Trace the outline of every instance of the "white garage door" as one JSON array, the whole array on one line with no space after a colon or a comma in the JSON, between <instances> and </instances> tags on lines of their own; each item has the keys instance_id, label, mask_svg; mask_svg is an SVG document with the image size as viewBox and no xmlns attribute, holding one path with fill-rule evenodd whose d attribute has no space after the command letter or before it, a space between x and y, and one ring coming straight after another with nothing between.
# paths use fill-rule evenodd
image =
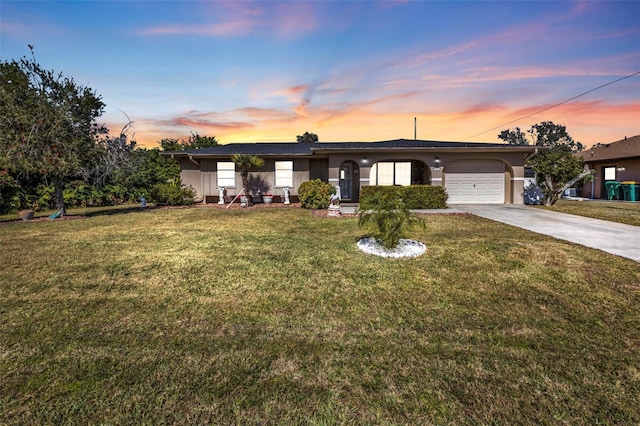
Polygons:
<instances>
[{"instance_id":1,"label":"white garage door","mask_svg":"<svg viewBox=\"0 0 640 426\"><path fill-rule=\"evenodd\" d=\"M459 161L448 164L445 169L445 187L449 196L448 201L449 204L503 204L505 200L504 193L505 189L504 176L504 165L501 161L483 160L476 161Z\"/></svg>"}]
</instances>

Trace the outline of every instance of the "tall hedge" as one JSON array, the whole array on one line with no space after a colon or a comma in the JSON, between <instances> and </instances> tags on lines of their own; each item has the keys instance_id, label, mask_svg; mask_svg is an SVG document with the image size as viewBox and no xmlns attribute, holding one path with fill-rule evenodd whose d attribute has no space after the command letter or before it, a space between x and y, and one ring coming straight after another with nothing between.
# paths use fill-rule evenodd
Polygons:
<instances>
[{"instance_id":1,"label":"tall hedge","mask_svg":"<svg viewBox=\"0 0 640 426\"><path fill-rule=\"evenodd\" d=\"M384 197L397 197L401 198L409 209L446 209L448 196L444 188L439 186L425 185L412 185L410 186L365 186L361 188L360 198L360 202L366 204L373 194L379 194Z\"/></svg>"}]
</instances>

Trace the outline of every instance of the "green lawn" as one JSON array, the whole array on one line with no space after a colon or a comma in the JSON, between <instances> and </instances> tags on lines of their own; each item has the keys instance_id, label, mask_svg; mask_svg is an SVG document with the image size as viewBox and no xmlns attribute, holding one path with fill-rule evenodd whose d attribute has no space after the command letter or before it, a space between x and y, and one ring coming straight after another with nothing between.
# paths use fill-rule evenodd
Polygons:
<instances>
[{"instance_id":1,"label":"green lawn","mask_svg":"<svg viewBox=\"0 0 640 426\"><path fill-rule=\"evenodd\" d=\"M416 259L390 260L359 253L355 243L363 234L354 218L318 218L301 209L265 208L223 210L196 208L122 212L76 220L10 223L0 226L0 424L557 424L576 425L640 423L640 269L636 262L472 216L428 216L426 229L412 235L427 244L427 254Z\"/></svg>"},{"instance_id":2,"label":"green lawn","mask_svg":"<svg viewBox=\"0 0 640 426\"><path fill-rule=\"evenodd\" d=\"M539 207L550 210L582 216L623 223L636 226L640 226L640 202L601 201L587 200L583 201L565 200L561 200L554 206L547 207L543 205Z\"/></svg>"}]
</instances>

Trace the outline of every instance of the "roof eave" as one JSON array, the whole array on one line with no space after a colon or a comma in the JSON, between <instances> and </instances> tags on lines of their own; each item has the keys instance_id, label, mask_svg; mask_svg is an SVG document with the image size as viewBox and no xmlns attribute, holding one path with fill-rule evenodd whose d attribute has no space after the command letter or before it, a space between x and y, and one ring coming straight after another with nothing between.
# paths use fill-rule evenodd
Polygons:
<instances>
[{"instance_id":1,"label":"roof eave","mask_svg":"<svg viewBox=\"0 0 640 426\"><path fill-rule=\"evenodd\" d=\"M355 152L374 152L378 153L397 152L404 152L408 153L423 152L453 153L462 151L467 152L526 152L524 153L532 152L543 147L529 146L511 146L506 146L484 147L471 147L467 146L461 147L386 147L374 148L368 147L332 148L315 148L311 150L315 153L332 154Z\"/></svg>"}]
</instances>

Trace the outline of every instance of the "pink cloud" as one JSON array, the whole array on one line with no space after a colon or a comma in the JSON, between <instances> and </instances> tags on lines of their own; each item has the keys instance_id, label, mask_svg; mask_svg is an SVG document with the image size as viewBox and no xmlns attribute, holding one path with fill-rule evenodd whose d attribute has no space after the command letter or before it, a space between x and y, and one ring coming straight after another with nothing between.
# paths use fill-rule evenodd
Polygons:
<instances>
[{"instance_id":1,"label":"pink cloud","mask_svg":"<svg viewBox=\"0 0 640 426\"><path fill-rule=\"evenodd\" d=\"M172 119L160 122L165 125L199 129L204 129L216 131L217 130L240 129L253 126L252 124L244 122L214 122L207 120L199 120L188 117L177 117Z\"/></svg>"},{"instance_id":2,"label":"pink cloud","mask_svg":"<svg viewBox=\"0 0 640 426\"><path fill-rule=\"evenodd\" d=\"M141 30L139 34L148 36L171 35L191 35L214 36L230 36L247 34L253 31L255 24L249 20L238 20L220 23L214 23L206 25L170 25L153 27Z\"/></svg>"},{"instance_id":3,"label":"pink cloud","mask_svg":"<svg viewBox=\"0 0 640 426\"><path fill-rule=\"evenodd\" d=\"M278 90L272 93L272 95L279 96L297 96L303 93L304 93L310 89L310 85L296 85L298 86L287 87L283 89Z\"/></svg>"},{"instance_id":4,"label":"pink cloud","mask_svg":"<svg viewBox=\"0 0 640 426\"><path fill-rule=\"evenodd\" d=\"M297 115L304 117L309 117L310 113L308 112L307 108L310 103L310 101L306 99L303 99L299 104L295 106L293 110L294 110Z\"/></svg>"},{"instance_id":5,"label":"pink cloud","mask_svg":"<svg viewBox=\"0 0 640 426\"><path fill-rule=\"evenodd\" d=\"M273 108L262 108L249 107L232 110L228 115L237 114L243 115L251 119L260 121L283 122L288 122L295 119L294 115L288 112Z\"/></svg>"},{"instance_id":6,"label":"pink cloud","mask_svg":"<svg viewBox=\"0 0 640 426\"><path fill-rule=\"evenodd\" d=\"M479 115L488 114L500 114L504 113L507 108L502 105L488 102L483 102L485 103L476 104L464 110L461 114L463 116L474 115L481 114Z\"/></svg>"},{"instance_id":7,"label":"pink cloud","mask_svg":"<svg viewBox=\"0 0 640 426\"><path fill-rule=\"evenodd\" d=\"M589 12L594 9L594 2L592 1L576 1L574 3L570 14L573 15L577 15L579 16Z\"/></svg>"},{"instance_id":8,"label":"pink cloud","mask_svg":"<svg viewBox=\"0 0 640 426\"><path fill-rule=\"evenodd\" d=\"M17 37L23 37L27 35L31 32L31 28L24 24L5 21L0 21L0 33L6 36Z\"/></svg>"},{"instance_id":9,"label":"pink cloud","mask_svg":"<svg viewBox=\"0 0 640 426\"><path fill-rule=\"evenodd\" d=\"M288 36L315 31L319 26L314 3L310 2L287 2L285 3L280 3L276 10L275 20L273 29L281 36Z\"/></svg>"},{"instance_id":10,"label":"pink cloud","mask_svg":"<svg viewBox=\"0 0 640 426\"><path fill-rule=\"evenodd\" d=\"M281 36L289 36L314 31L320 27L317 10L319 4L311 2L295 2L277 3L275 7L266 8L261 2L244 1L240 2L219 2L203 3L207 9L201 12L205 15L210 15L209 22L204 24L168 24L155 26L138 30L138 34L149 36L176 35L195 35L217 37L224 37L253 34L260 31Z\"/></svg>"},{"instance_id":11,"label":"pink cloud","mask_svg":"<svg viewBox=\"0 0 640 426\"><path fill-rule=\"evenodd\" d=\"M174 24L170 23L141 29L136 33L143 35L150 36L177 35L194 35L218 37L225 37L251 34L260 24L261 10L253 2L212 2L210 3L192 3L192 7L198 7L197 14L200 18L199 22L194 22L187 24Z\"/></svg>"}]
</instances>

